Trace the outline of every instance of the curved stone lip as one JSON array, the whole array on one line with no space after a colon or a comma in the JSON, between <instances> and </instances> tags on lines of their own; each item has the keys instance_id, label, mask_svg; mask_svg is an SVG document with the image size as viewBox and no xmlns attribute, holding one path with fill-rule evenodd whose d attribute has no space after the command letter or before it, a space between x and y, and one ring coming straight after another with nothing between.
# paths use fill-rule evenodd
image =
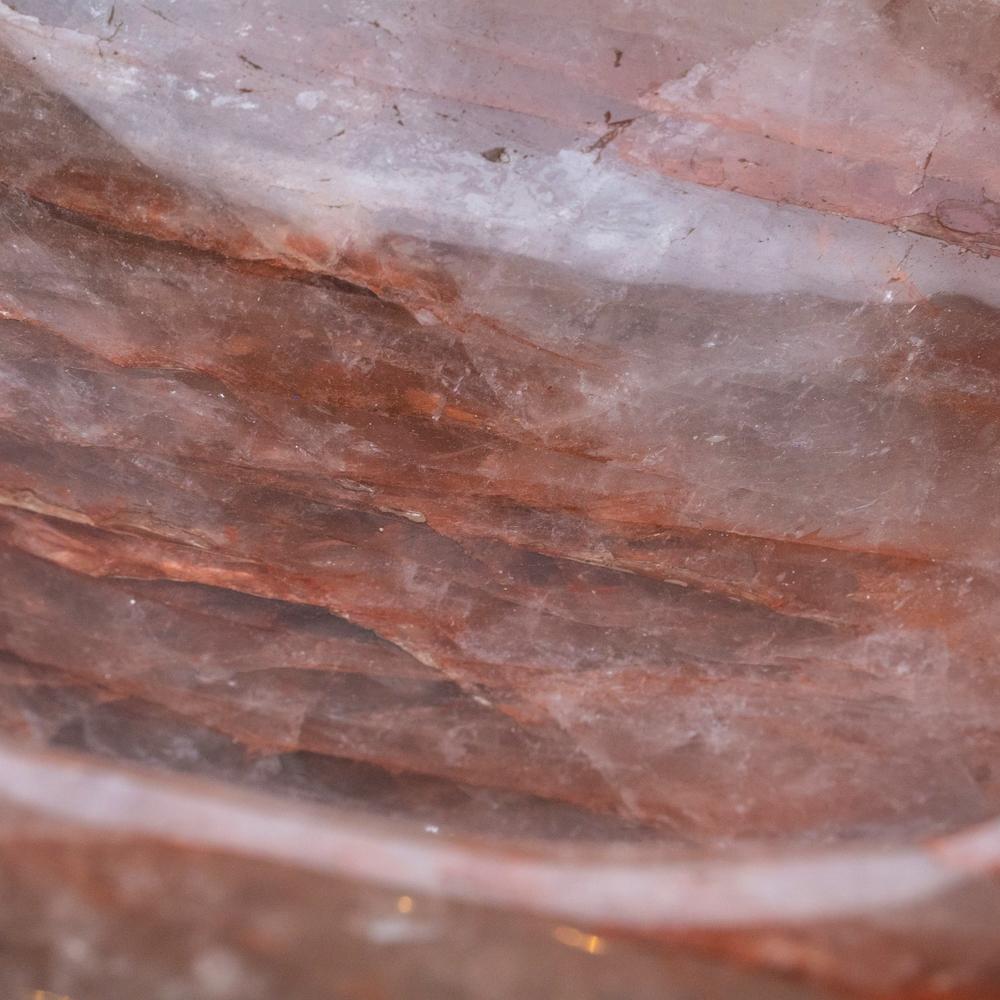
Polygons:
<instances>
[{"instance_id":1,"label":"curved stone lip","mask_svg":"<svg viewBox=\"0 0 1000 1000\"><path fill-rule=\"evenodd\" d=\"M722 927L850 917L885 908L916 905L1000 866L1000 818L934 840L868 848L858 845L792 850L762 847L679 857L650 845L568 846L481 841L422 835L393 820L369 818L323 806L290 802L207 779L179 776L61 752L35 750L0 741L0 839L18 835L25 812L41 823L46 839L108 836L166 841L182 849L219 851L368 883L382 888L501 908L519 909L585 926L643 930Z\"/></svg>"}]
</instances>

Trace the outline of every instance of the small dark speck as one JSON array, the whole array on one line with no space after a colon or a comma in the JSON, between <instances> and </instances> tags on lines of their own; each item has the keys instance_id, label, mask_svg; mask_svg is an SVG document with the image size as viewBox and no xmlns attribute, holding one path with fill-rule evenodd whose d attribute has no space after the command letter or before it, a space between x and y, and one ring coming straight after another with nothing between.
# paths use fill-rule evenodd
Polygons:
<instances>
[{"instance_id":1,"label":"small dark speck","mask_svg":"<svg viewBox=\"0 0 1000 1000\"><path fill-rule=\"evenodd\" d=\"M494 147L481 153L482 157L492 163L506 163L510 162L510 158L505 147Z\"/></svg>"},{"instance_id":2,"label":"small dark speck","mask_svg":"<svg viewBox=\"0 0 1000 1000\"><path fill-rule=\"evenodd\" d=\"M243 54L239 54L239 59L256 70L260 70L263 68L259 65L252 61Z\"/></svg>"},{"instance_id":3,"label":"small dark speck","mask_svg":"<svg viewBox=\"0 0 1000 1000\"><path fill-rule=\"evenodd\" d=\"M253 93L253 89L251 88L241 87L237 89L239 93Z\"/></svg>"},{"instance_id":4,"label":"small dark speck","mask_svg":"<svg viewBox=\"0 0 1000 1000\"><path fill-rule=\"evenodd\" d=\"M622 58L624 53L621 49L616 48L613 50L614 54L614 68L620 67Z\"/></svg>"}]
</instances>

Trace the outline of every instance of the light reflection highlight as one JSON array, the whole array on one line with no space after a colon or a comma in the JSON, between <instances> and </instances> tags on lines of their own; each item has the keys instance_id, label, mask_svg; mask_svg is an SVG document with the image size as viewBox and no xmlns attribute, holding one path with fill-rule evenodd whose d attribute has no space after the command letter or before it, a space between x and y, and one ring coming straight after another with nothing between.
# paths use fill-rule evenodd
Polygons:
<instances>
[{"instance_id":1,"label":"light reflection highlight","mask_svg":"<svg viewBox=\"0 0 1000 1000\"><path fill-rule=\"evenodd\" d=\"M575 928L567 926L559 926L553 929L552 935L555 939L566 946L581 950L593 955L603 954L606 949L606 942L598 935L587 933Z\"/></svg>"}]
</instances>

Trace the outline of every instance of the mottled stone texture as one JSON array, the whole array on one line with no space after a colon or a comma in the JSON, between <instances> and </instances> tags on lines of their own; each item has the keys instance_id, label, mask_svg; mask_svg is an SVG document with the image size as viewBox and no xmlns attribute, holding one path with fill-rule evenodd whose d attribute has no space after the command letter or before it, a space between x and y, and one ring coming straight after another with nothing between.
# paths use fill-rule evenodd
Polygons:
<instances>
[{"instance_id":1,"label":"mottled stone texture","mask_svg":"<svg viewBox=\"0 0 1000 1000\"><path fill-rule=\"evenodd\" d=\"M131 998L665 998L990 1000L1000 989L1000 273L1000 12L993 0L648 0L276 2L0 2L0 993L48 990L80 1000Z\"/></svg>"}]
</instances>

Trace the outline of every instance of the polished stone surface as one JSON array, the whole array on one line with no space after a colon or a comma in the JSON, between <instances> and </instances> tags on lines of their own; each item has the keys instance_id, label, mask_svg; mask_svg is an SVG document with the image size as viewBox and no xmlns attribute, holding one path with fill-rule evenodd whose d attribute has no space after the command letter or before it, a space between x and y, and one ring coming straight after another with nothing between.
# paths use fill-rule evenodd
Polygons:
<instances>
[{"instance_id":1,"label":"polished stone surface","mask_svg":"<svg viewBox=\"0 0 1000 1000\"><path fill-rule=\"evenodd\" d=\"M402 997L1000 997L1000 829L1000 602L1000 166L1000 13L990 0L677 0L514 2L83 3L25 0L0 7L0 872L5 906L0 987L94 997L303 997Z\"/></svg>"}]
</instances>

